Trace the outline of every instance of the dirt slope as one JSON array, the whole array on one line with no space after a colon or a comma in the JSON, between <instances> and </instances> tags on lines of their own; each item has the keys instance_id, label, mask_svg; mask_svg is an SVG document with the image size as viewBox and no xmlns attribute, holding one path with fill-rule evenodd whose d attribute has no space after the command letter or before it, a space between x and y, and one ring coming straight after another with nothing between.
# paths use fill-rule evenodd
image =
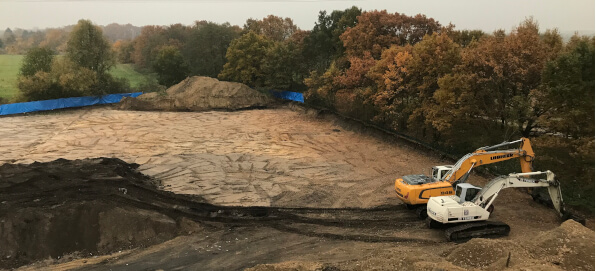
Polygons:
<instances>
[{"instance_id":1,"label":"dirt slope","mask_svg":"<svg viewBox=\"0 0 596 271\"><path fill-rule=\"evenodd\" d=\"M236 110L249 108L264 107L268 105L271 101L269 97L241 83L220 81L214 78L206 77L194 76L188 78L177 84L167 89L165 93L148 93L136 98L126 98L121 101L121 109L142 110L179 111L202 111L218 109L225 110Z\"/></svg>"}]
</instances>

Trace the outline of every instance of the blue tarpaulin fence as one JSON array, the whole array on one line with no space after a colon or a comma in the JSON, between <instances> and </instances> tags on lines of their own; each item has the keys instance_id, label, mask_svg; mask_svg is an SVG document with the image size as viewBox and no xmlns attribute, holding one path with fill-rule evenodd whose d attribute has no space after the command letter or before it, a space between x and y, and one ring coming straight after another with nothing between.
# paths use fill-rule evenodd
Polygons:
<instances>
[{"instance_id":1,"label":"blue tarpaulin fence","mask_svg":"<svg viewBox=\"0 0 596 271\"><path fill-rule=\"evenodd\" d=\"M295 101L299 102L304 103L304 98L302 93L293 92L287 91L273 91L273 90L269 92L274 96L278 98Z\"/></svg>"},{"instance_id":2,"label":"blue tarpaulin fence","mask_svg":"<svg viewBox=\"0 0 596 271\"><path fill-rule=\"evenodd\" d=\"M71 98L65 98L30 102L9 104L0 105L0 116L7 115L25 113L39 111L52 110L66 108L79 107L103 104L118 103L124 97L139 97L143 92L137 92L135 93L111 94L100 96L75 97Z\"/></svg>"}]
</instances>

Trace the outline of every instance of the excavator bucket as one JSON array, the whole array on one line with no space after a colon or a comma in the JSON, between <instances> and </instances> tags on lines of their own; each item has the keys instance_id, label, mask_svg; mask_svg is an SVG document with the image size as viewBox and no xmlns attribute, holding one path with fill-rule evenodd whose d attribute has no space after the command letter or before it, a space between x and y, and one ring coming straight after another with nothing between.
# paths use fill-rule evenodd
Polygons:
<instances>
[{"instance_id":1,"label":"excavator bucket","mask_svg":"<svg viewBox=\"0 0 596 271\"><path fill-rule=\"evenodd\" d=\"M559 214L563 214L563 206L562 196L559 184L555 186L551 185L552 186L547 187L553 207L556 209Z\"/></svg>"},{"instance_id":2,"label":"excavator bucket","mask_svg":"<svg viewBox=\"0 0 596 271\"><path fill-rule=\"evenodd\" d=\"M571 219L585 226L586 224L586 218L582 215L566 209L563 202L561 193L560 186L550 186L548 187L534 188L532 192L532 196L535 201L540 203L546 206L552 207L557 210L559 214L563 220Z\"/></svg>"}]
</instances>

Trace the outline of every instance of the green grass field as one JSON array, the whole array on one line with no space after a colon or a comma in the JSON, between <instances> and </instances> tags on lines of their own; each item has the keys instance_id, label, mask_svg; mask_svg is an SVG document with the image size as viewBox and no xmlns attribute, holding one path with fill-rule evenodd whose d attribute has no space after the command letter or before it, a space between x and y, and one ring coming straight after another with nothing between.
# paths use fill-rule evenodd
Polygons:
<instances>
[{"instance_id":1,"label":"green grass field","mask_svg":"<svg viewBox=\"0 0 596 271\"><path fill-rule=\"evenodd\" d=\"M16 85L17 78L22 61L24 57L23 55L0 55L0 98L11 99L17 95L19 90ZM155 75L151 74L147 75L135 71L131 64L118 64L109 71L115 77L122 78L126 78L129 82L134 91L147 91L137 88L142 84L148 82L157 82Z\"/></svg>"},{"instance_id":2,"label":"green grass field","mask_svg":"<svg viewBox=\"0 0 596 271\"><path fill-rule=\"evenodd\" d=\"M0 98L10 99L18 94L18 90L16 86L16 82L18 73L20 68L23 57L22 55L0 55Z\"/></svg>"},{"instance_id":3,"label":"green grass field","mask_svg":"<svg viewBox=\"0 0 596 271\"><path fill-rule=\"evenodd\" d=\"M152 74L142 74L138 72L133 68L132 64L118 64L110 70L110 74L115 77L120 78L126 78L129 82L133 90L146 92L147 90L138 89L138 87L144 83L151 82L157 83L156 75Z\"/></svg>"}]
</instances>

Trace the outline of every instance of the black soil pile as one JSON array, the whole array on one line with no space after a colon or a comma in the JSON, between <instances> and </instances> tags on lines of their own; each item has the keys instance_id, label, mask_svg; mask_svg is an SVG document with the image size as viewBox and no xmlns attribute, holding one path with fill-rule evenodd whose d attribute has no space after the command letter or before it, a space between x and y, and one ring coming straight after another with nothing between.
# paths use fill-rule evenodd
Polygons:
<instances>
[{"instance_id":1,"label":"black soil pile","mask_svg":"<svg viewBox=\"0 0 596 271\"><path fill-rule=\"evenodd\" d=\"M195 196L181 195L159 190L159 182L138 172L136 164L129 164L116 158L94 158L96 159L70 160L60 159L46 163L18 164L3 164L0 168L0 268L12 268L49 258L55 259L72 254L88 257L133 248L150 246L179 236L206 231L220 231L238 226L262 229L267 228L314 237L338 240L354 240L368 242L430 242L404 236L395 236L394 229L413 222L422 225L417 219L401 208L385 207L370 209L332 209L253 207L226 207L212 205ZM403 216L397 223L396 216Z\"/></svg>"},{"instance_id":2,"label":"black soil pile","mask_svg":"<svg viewBox=\"0 0 596 271\"><path fill-rule=\"evenodd\" d=\"M266 95L255 90L241 83L220 81L214 78L195 76L186 79L176 85L172 86L163 93L150 93L144 94L136 98L124 98L121 102L120 109L141 110L174 111L195 111L218 110L236 110L254 108L262 108L267 106L271 103L271 99Z\"/></svg>"},{"instance_id":3,"label":"black soil pile","mask_svg":"<svg viewBox=\"0 0 596 271\"><path fill-rule=\"evenodd\" d=\"M137 165L126 163L118 159L99 158L71 161L61 159L48 163L35 163L27 165L3 164L0 168L0 245L0 268L10 268L48 257L56 258L75 251L88 255L95 255L130 248L155 244L176 237L181 230L179 217L160 213L158 209L145 207L142 199L154 196L157 183L150 178L136 171Z\"/></svg>"}]
</instances>

